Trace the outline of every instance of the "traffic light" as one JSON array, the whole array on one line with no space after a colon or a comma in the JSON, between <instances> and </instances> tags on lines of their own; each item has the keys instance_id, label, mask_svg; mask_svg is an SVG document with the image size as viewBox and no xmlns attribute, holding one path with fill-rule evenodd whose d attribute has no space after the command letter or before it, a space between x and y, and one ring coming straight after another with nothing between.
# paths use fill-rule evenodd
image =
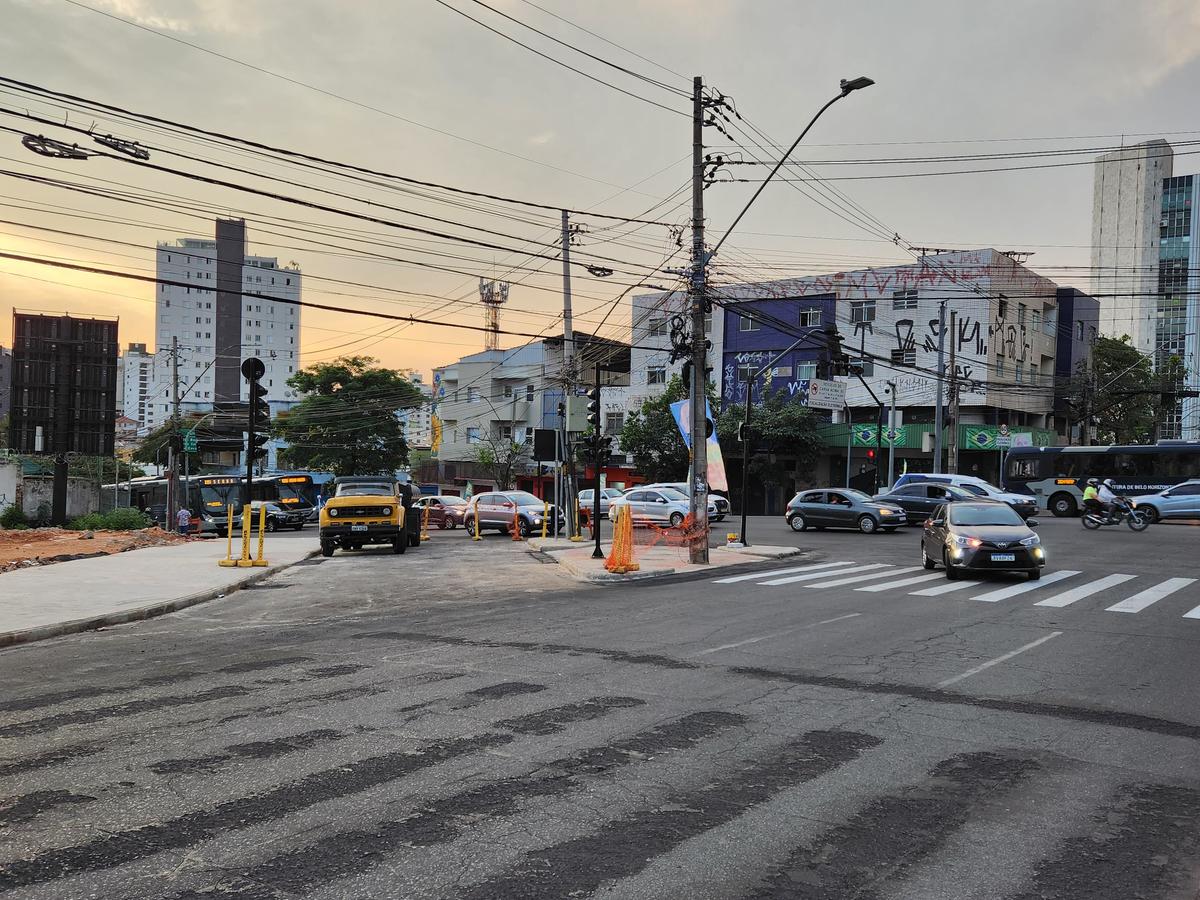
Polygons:
<instances>
[{"instance_id":1,"label":"traffic light","mask_svg":"<svg viewBox=\"0 0 1200 900\"><path fill-rule=\"evenodd\" d=\"M586 419L589 425L594 430L598 432L600 420L600 389L594 387L587 392L587 414Z\"/></svg>"},{"instance_id":2,"label":"traffic light","mask_svg":"<svg viewBox=\"0 0 1200 900\"><path fill-rule=\"evenodd\" d=\"M868 460L874 462L876 454L876 451L873 449L867 449L867 456Z\"/></svg>"},{"instance_id":3,"label":"traffic light","mask_svg":"<svg viewBox=\"0 0 1200 900\"><path fill-rule=\"evenodd\" d=\"M250 432L249 434L248 449L249 459L254 460L266 458L268 454L266 446L270 439L270 435L266 433Z\"/></svg>"},{"instance_id":4,"label":"traffic light","mask_svg":"<svg viewBox=\"0 0 1200 900\"><path fill-rule=\"evenodd\" d=\"M249 411L251 428L266 430L269 426L271 415L269 403L267 399L267 389L257 379L249 384Z\"/></svg>"},{"instance_id":5,"label":"traffic light","mask_svg":"<svg viewBox=\"0 0 1200 900\"><path fill-rule=\"evenodd\" d=\"M255 356L242 361L241 371L248 381L248 408L246 460L249 474L249 468L255 460L265 458L267 454L266 445L269 441L270 409L266 395L268 390L260 383L266 368L261 360Z\"/></svg>"}]
</instances>

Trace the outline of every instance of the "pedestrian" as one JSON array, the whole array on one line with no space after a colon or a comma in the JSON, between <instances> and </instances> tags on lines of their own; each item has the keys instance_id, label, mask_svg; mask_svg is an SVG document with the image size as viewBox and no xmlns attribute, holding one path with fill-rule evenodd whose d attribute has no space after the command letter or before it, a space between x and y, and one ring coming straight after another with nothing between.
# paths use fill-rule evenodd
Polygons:
<instances>
[{"instance_id":1,"label":"pedestrian","mask_svg":"<svg viewBox=\"0 0 1200 900\"><path fill-rule=\"evenodd\" d=\"M181 506L177 513L177 525L179 534L186 535L190 532L191 512L185 506Z\"/></svg>"}]
</instances>

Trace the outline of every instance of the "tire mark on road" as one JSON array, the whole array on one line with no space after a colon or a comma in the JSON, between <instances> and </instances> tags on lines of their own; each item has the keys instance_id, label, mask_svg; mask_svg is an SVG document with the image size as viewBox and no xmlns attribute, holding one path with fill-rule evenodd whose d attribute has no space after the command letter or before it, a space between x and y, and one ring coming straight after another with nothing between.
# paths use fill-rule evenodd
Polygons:
<instances>
[{"instance_id":1,"label":"tire mark on road","mask_svg":"<svg viewBox=\"0 0 1200 900\"><path fill-rule=\"evenodd\" d=\"M93 803L97 798L87 795L82 795L63 790L38 790L22 796L0 801L0 827L17 825L27 822L46 811L60 806Z\"/></svg>"},{"instance_id":2,"label":"tire mark on road","mask_svg":"<svg viewBox=\"0 0 1200 900\"><path fill-rule=\"evenodd\" d=\"M0 777L28 772L55 766L62 763L96 754L106 749L102 743L87 741L63 746L42 753L13 760L0 764Z\"/></svg>"},{"instance_id":3,"label":"tire mark on road","mask_svg":"<svg viewBox=\"0 0 1200 900\"><path fill-rule=\"evenodd\" d=\"M685 751L724 731L750 721L742 714L705 710L666 722L617 742L582 750L541 765L535 773L501 779L431 802L404 819L380 822L372 828L334 834L306 847L288 851L251 868L239 867L239 874L217 884L175 895L171 900L194 900L216 896L258 900L280 897L280 891L300 893L363 870L377 863L386 854L403 848L432 846L451 842L470 830L482 816L496 821L518 815L526 801L560 796L580 789L625 766L641 763L663 754Z\"/></svg>"},{"instance_id":4,"label":"tire mark on road","mask_svg":"<svg viewBox=\"0 0 1200 900\"><path fill-rule=\"evenodd\" d=\"M332 729L316 729L270 740L250 742L226 746L220 752L200 757L166 759L149 764L148 769L161 775L215 771L225 763L237 758L264 760L274 758L342 739L347 736L342 732Z\"/></svg>"},{"instance_id":5,"label":"tire mark on road","mask_svg":"<svg viewBox=\"0 0 1200 900\"><path fill-rule=\"evenodd\" d=\"M569 704L497 722L494 726L528 735L549 735L562 731L570 724L601 718L613 710L640 706L645 704L644 700L628 697L600 697Z\"/></svg>"},{"instance_id":6,"label":"tire mark on road","mask_svg":"<svg viewBox=\"0 0 1200 900\"><path fill-rule=\"evenodd\" d=\"M785 864L766 876L766 884L748 895L748 900L872 900L893 884L903 869L934 852L993 794L1019 786L1042 767L1035 759L990 752L963 753L938 763L931 771L929 779L893 795L874 799L845 824L828 831L811 845L795 850Z\"/></svg>"}]
</instances>

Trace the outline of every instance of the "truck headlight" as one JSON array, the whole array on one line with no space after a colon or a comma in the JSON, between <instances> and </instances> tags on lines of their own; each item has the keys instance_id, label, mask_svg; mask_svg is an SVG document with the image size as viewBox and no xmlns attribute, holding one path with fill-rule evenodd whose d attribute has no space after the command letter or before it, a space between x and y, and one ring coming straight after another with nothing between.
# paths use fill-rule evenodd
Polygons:
<instances>
[{"instance_id":1,"label":"truck headlight","mask_svg":"<svg viewBox=\"0 0 1200 900\"><path fill-rule=\"evenodd\" d=\"M330 517L338 517L338 512L337 508L327 508L327 512Z\"/></svg>"},{"instance_id":2,"label":"truck headlight","mask_svg":"<svg viewBox=\"0 0 1200 900\"><path fill-rule=\"evenodd\" d=\"M389 506L385 506L380 509L381 515L390 516L392 512L392 508Z\"/></svg>"}]
</instances>

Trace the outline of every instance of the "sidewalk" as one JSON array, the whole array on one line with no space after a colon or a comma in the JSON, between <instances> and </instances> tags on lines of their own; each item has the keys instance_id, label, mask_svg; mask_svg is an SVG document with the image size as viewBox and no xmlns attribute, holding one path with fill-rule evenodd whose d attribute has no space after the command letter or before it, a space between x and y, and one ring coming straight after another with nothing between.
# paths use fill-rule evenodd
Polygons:
<instances>
[{"instance_id":1,"label":"sidewalk","mask_svg":"<svg viewBox=\"0 0 1200 900\"><path fill-rule=\"evenodd\" d=\"M636 572L623 575L609 573L604 567L604 559L593 559L594 542L590 541L575 543L563 538L532 538L527 541L528 550L546 554L579 580L598 583L618 583L667 575L712 572L731 566L800 555L800 548L761 545L733 548L722 546L710 549L710 565L695 565L688 562L686 549L681 547L657 547L638 550L633 557L641 568ZM609 545L605 541L601 547L607 556Z\"/></svg>"},{"instance_id":2,"label":"sidewalk","mask_svg":"<svg viewBox=\"0 0 1200 900\"><path fill-rule=\"evenodd\" d=\"M225 556L226 541L196 541L0 573L0 647L157 616L220 596L293 564L317 551L317 542L294 538L272 541L268 535L265 554L270 566L254 568L219 567L217 561Z\"/></svg>"}]
</instances>

